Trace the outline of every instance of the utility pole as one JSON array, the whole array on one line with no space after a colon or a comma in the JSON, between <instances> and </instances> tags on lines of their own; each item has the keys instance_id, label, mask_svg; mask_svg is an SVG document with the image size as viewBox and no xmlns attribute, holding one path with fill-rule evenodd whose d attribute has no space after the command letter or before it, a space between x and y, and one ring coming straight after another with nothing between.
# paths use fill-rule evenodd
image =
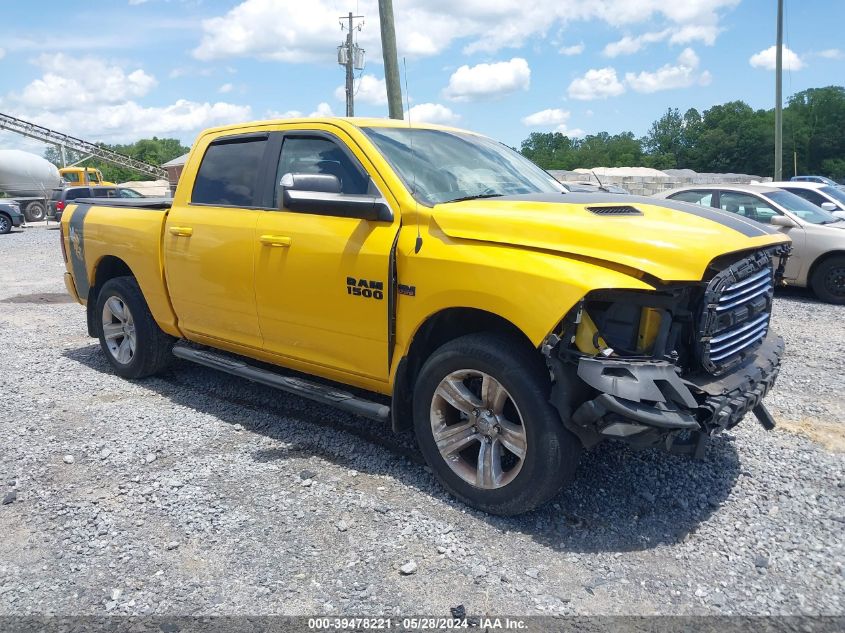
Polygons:
<instances>
[{"instance_id":1,"label":"utility pole","mask_svg":"<svg viewBox=\"0 0 845 633\"><path fill-rule=\"evenodd\" d=\"M403 119L403 112L401 86L399 72L392 0L379 0L379 9L382 45L389 112L389 117L393 119Z\"/></svg>"},{"instance_id":2,"label":"utility pole","mask_svg":"<svg viewBox=\"0 0 845 633\"><path fill-rule=\"evenodd\" d=\"M338 64L345 66L346 80L345 86L346 98L346 117L354 117L354 69L363 69L363 60L364 50L358 47L354 41L354 20L359 19L363 19L363 16L356 16L350 11L347 16L343 16L339 19L348 21L348 26L344 27L347 31L346 42L338 47ZM361 26L356 27L360 30Z\"/></svg>"},{"instance_id":3,"label":"utility pole","mask_svg":"<svg viewBox=\"0 0 845 633\"><path fill-rule=\"evenodd\" d=\"M774 179L776 182L782 180L783 172L782 159L783 161L782 138L782 69L783 37L783 0L778 0L777 23L776 64L776 95L775 118L775 148Z\"/></svg>"}]
</instances>

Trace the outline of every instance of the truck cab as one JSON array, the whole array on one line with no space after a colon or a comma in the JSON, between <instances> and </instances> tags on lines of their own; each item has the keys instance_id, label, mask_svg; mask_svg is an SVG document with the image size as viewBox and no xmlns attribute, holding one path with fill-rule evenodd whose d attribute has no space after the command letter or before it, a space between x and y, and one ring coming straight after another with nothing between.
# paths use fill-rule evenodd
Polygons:
<instances>
[{"instance_id":1,"label":"truck cab","mask_svg":"<svg viewBox=\"0 0 845 633\"><path fill-rule=\"evenodd\" d=\"M92 167L66 167L59 169L59 173L64 181L70 186L99 185L104 185L109 186L115 183L105 182L101 171Z\"/></svg>"}]
</instances>

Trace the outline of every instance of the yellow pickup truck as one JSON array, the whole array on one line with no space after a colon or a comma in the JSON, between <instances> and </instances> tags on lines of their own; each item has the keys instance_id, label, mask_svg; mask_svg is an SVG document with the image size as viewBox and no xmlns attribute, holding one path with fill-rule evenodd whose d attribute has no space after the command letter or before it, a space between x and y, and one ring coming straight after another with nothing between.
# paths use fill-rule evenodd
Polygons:
<instances>
[{"instance_id":1,"label":"yellow pickup truck","mask_svg":"<svg viewBox=\"0 0 845 633\"><path fill-rule=\"evenodd\" d=\"M789 239L770 228L726 212L673 201L605 194L568 194L551 176L506 146L476 133L379 119L326 118L249 123L207 130L195 142L173 200L76 200L60 221L68 292L87 308L87 325L118 375L134 380L159 372L176 356L387 423L397 430L413 428L427 463L449 491L473 507L498 515L524 512L552 498L574 475L581 451L607 438L700 456L710 436L735 425L751 410L769 429L774 423L761 402L775 380L783 351L783 341L769 330L773 293L789 252Z\"/></svg>"}]
</instances>

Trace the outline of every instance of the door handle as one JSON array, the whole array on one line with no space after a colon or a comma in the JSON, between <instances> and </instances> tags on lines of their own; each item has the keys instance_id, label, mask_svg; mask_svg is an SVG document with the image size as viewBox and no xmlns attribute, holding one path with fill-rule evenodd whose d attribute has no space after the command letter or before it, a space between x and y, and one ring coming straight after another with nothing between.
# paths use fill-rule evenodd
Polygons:
<instances>
[{"instance_id":1,"label":"door handle","mask_svg":"<svg viewBox=\"0 0 845 633\"><path fill-rule=\"evenodd\" d=\"M273 247L290 247L292 242L291 238L286 236L270 235L263 235L258 239L263 245Z\"/></svg>"},{"instance_id":2,"label":"door handle","mask_svg":"<svg viewBox=\"0 0 845 633\"><path fill-rule=\"evenodd\" d=\"M193 233L193 229L190 227L181 227L173 226L175 227L170 227L169 231L172 235L182 237L190 237Z\"/></svg>"}]
</instances>

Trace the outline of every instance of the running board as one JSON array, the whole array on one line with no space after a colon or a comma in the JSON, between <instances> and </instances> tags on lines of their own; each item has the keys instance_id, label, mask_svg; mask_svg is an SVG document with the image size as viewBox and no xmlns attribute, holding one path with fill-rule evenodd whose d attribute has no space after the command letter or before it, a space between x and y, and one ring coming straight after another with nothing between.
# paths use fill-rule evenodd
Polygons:
<instances>
[{"instance_id":1,"label":"running board","mask_svg":"<svg viewBox=\"0 0 845 633\"><path fill-rule=\"evenodd\" d=\"M380 421L388 421L391 412L389 406L360 398L347 392L338 390L331 387L294 377L286 376L250 365L238 359L213 352L179 345L173 347L173 354L177 357L211 368L322 403L361 416Z\"/></svg>"}]
</instances>

